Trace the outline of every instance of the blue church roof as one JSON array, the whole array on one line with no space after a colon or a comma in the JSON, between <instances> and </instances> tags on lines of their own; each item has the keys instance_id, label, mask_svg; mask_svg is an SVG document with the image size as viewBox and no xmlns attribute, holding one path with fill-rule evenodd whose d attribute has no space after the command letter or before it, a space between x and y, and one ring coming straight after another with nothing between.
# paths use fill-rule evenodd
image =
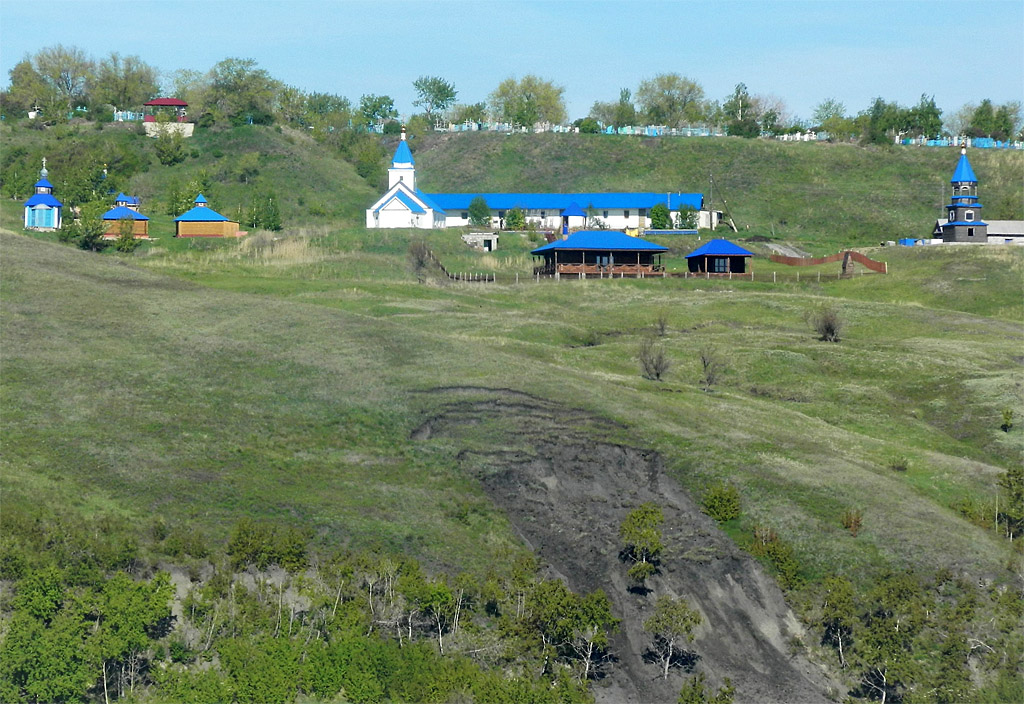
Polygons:
<instances>
[{"instance_id":1,"label":"blue church roof","mask_svg":"<svg viewBox=\"0 0 1024 704\"><path fill-rule=\"evenodd\" d=\"M150 220L147 216L141 214L124 206L118 206L106 212L102 217L103 220L118 220L126 218L143 221Z\"/></svg>"},{"instance_id":2,"label":"blue church roof","mask_svg":"<svg viewBox=\"0 0 1024 704\"><path fill-rule=\"evenodd\" d=\"M951 183L977 183L977 179L967 158L966 153L962 153L955 170L951 179Z\"/></svg>"},{"instance_id":3,"label":"blue church roof","mask_svg":"<svg viewBox=\"0 0 1024 704\"><path fill-rule=\"evenodd\" d=\"M702 246L690 254L685 257L690 258L702 256L755 256L750 252L735 244L723 239L712 239Z\"/></svg>"},{"instance_id":4,"label":"blue church roof","mask_svg":"<svg viewBox=\"0 0 1024 704\"><path fill-rule=\"evenodd\" d=\"M444 210L427 194L418 189L417 188L416 194L426 205L436 212L444 214Z\"/></svg>"},{"instance_id":5,"label":"blue church roof","mask_svg":"<svg viewBox=\"0 0 1024 704\"><path fill-rule=\"evenodd\" d=\"M421 214L426 212L423 208L414 201L405 193L399 190L375 211L373 212L379 212L382 208L396 198L407 207L412 213Z\"/></svg>"},{"instance_id":6,"label":"blue church roof","mask_svg":"<svg viewBox=\"0 0 1024 704\"><path fill-rule=\"evenodd\" d=\"M406 163L411 164L415 163L410 149L406 140L401 140L396 150L393 160L393 164L402 164Z\"/></svg>"},{"instance_id":7,"label":"blue church roof","mask_svg":"<svg viewBox=\"0 0 1024 704\"><path fill-rule=\"evenodd\" d=\"M130 204L134 205L138 205L138 198L131 196L126 196L123 192L119 192L115 199L115 202L121 202Z\"/></svg>"},{"instance_id":8,"label":"blue church roof","mask_svg":"<svg viewBox=\"0 0 1024 704\"><path fill-rule=\"evenodd\" d=\"M175 218L174 222L199 222L230 221L228 218L205 206L197 206Z\"/></svg>"},{"instance_id":9,"label":"blue church roof","mask_svg":"<svg viewBox=\"0 0 1024 704\"><path fill-rule=\"evenodd\" d=\"M208 203L207 199L201 194L202 193L198 194L194 201L194 203L198 204L199 203Z\"/></svg>"},{"instance_id":10,"label":"blue church roof","mask_svg":"<svg viewBox=\"0 0 1024 704\"><path fill-rule=\"evenodd\" d=\"M561 211L575 203L584 208L592 208L596 210L617 209L638 210L642 208L650 208L660 203L665 204L672 210L689 207L699 211L703 205L703 195L699 193L671 194L647 192L636 193L612 192L608 193L572 193L568 194L548 193L438 193L429 195L446 211L467 210L471 201L478 196L482 196L491 210L510 210L517 207L526 210Z\"/></svg>"},{"instance_id":11,"label":"blue church roof","mask_svg":"<svg viewBox=\"0 0 1024 704\"><path fill-rule=\"evenodd\" d=\"M568 238L556 241L533 250L530 254L540 254L557 250L588 250L611 251L636 251L665 252L669 248L639 238L630 236L621 231L603 230L582 230L571 234Z\"/></svg>"},{"instance_id":12,"label":"blue church roof","mask_svg":"<svg viewBox=\"0 0 1024 704\"><path fill-rule=\"evenodd\" d=\"M24 204L25 207L34 207L40 205L57 208L62 207L62 203L51 194L45 193L41 194L33 194Z\"/></svg>"},{"instance_id":13,"label":"blue church roof","mask_svg":"<svg viewBox=\"0 0 1024 704\"><path fill-rule=\"evenodd\" d=\"M48 188L52 190L55 188L46 178L42 178L34 184L34 188Z\"/></svg>"}]
</instances>

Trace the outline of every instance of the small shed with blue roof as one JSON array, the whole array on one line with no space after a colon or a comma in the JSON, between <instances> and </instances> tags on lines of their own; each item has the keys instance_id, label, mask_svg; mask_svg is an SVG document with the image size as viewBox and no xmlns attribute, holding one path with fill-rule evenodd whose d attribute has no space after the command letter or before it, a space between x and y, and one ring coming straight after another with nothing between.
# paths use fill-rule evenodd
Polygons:
<instances>
[{"instance_id":1,"label":"small shed with blue roof","mask_svg":"<svg viewBox=\"0 0 1024 704\"><path fill-rule=\"evenodd\" d=\"M24 203L24 225L25 229L41 231L54 231L60 229L62 224L62 203L53 196L54 186L48 180L48 172L46 168L46 159L43 157L40 178L33 186L34 191L32 196Z\"/></svg>"},{"instance_id":2,"label":"small shed with blue roof","mask_svg":"<svg viewBox=\"0 0 1024 704\"><path fill-rule=\"evenodd\" d=\"M533 270L536 275L551 276L558 278L562 275L623 277L665 276L665 270L660 257L669 248L619 231L605 230L581 230L534 250L530 253L544 261Z\"/></svg>"},{"instance_id":3,"label":"small shed with blue roof","mask_svg":"<svg viewBox=\"0 0 1024 704\"><path fill-rule=\"evenodd\" d=\"M194 201L194 207L175 218L175 237L235 237L240 235L238 221L233 221L210 208L206 198L200 193Z\"/></svg>"},{"instance_id":4,"label":"small shed with blue roof","mask_svg":"<svg viewBox=\"0 0 1024 704\"><path fill-rule=\"evenodd\" d=\"M752 266L748 260L752 260L753 253L733 243L723 239L712 239L687 256L688 272L693 273L699 273L708 276L719 276L748 275L752 277Z\"/></svg>"}]
</instances>

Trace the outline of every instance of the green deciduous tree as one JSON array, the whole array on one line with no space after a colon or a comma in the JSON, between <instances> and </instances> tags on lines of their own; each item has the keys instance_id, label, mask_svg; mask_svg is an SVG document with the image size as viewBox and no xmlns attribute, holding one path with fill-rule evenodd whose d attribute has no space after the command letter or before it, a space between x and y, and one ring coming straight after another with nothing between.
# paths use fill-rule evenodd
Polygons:
<instances>
[{"instance_id":1,"label":"green deciduous tree","mask_svg":"<svg viewBox=\"0 0 1024 704\"><path fill-rule=\"evenodd\" d=\"M526 228L526 219L525 214L521 208L516 207L506 213L504 221L505 230L522 230Z\"/></svg>"},{"instance_id":2,"label":"green deciduous tree","mask_svg":"<svg viewBox=\"0 0 1024 704\"><path fill-rule=\"evenodd\" d=\"M665 73L641 82L636 92L636 101L647 123L675 127L702 121L704 116L703 105L704 91L700 84L693 80L675 73Z\"/></svg>"},{"instance_id":3,"label":"green deciduous tree","mask_svg":"<svg viewBox=\"0 0 1024 704\"><path fill-rule=\"evenodd\" d=\"M841 666L847 667L846 651L851 647L852 637L857 620L857 610L853 586L847 578L833 576L825 579L823 584L824 600L820 617L818 622L822 629L822 643L836 648Z\"/></svg>"},{"instance_id":4,"label":"green deciduous tree","mask_svg":"<svg viewBox=\"0 0 1024 704\"><path fill-rule=\"evenodd\" d=\"M154 145L154 149L160 163L167 166L179 163L185 159L186 153L183 136L176 129L162 129L156 138Z\"/></svg>"},{"instance_id":5,"label":"green deciduous tree","mask_svg":"<svg viewBox=\"0 0 1024 704\"><path fill-rule=\"evenodd\" d=\"M618 128L637 123L637 117L636 108L632 100L631 91L623 87L620 91L619 100L614 102L595 102L590 111L590 116L607 126Z\"/></svg>"},{"instance_id":6,"label":"green deciduous tree","mask_svg":"<svg viewBox=\"0 0 1024 704\"><path fill-rule=\"evenodd\" d=\"M653 615L643 623L643 629L653 636L653 649L661 664L662 676L667 679L669 669L677 663L680 649L693 638L693 629L700 624L702 620L699 612L691 609L685 599L662 595L657 599Z\"/></svg>"},{"instance_id":7,"label":"green deciduous tree","mask_svg":"<svg viewBox=\"0 0 1024 704\"><path fill-rule=\"evenodd\" d=\"M1005 527L1006 535L1012 540L1019 537L1024 530L1024 466L1017 463L1000 476L998 481L1001 499L1000 506L1001 513L1000 517Z\"/></svg>"},{"instance_id":8,"label":"green deciduous tree","mask_svg":"<svg viewBox=\"0 0 1024 704\"><path fill-rule=\"evenodd\" d=\"M624 544L622 556L633 563L627 574L638 582L642 583L655 572L657 561L664 546L661 533L661 526L664 521L664 516L660 507L652 503L645 503L629 513L620 526L619 535Z\"/></svg>"},{"instance_id":9,"label":"green deciduous tree","mask_svg":"<svg viewBox=\"0 0 1024 704\"><path fill-rule=\"evenodd\" d=\"M385 95L366 94L360 97L359 111L363 119L364 125L371 126L392 119L398 116L397 110L395 109L393 99Z\"/></svg>"},{"instance_id":10,"label":"green deciduous tree","mask_svg":"<svg viewBox=\"0 0 1024 704\"><path fill-rule=\"evenodd\" d=\"M812 120L816 128L824 130L826 121L837 119L842 119L846 117L846 109L844 103L834 98L829 98L824 100L816 106L812 115Z\"/></svg>"},{"instance_id":11,"label":"green deciduous tree","mask_svg":"<svg viewBox=\"0 0 1024 704\"><path fill-rule=\"evenodd\" d=\"M670 229L672 225L671 213L666 205L662 203L658 203L650 209L651 228L656 229Z\"/></svg>"},{"instance_id":12,"label":"green deciduous tree","mask_svg":"<svg viewBox=\"0 0 1024 704\"><path fill-rule=\"evenodd\" d=\"M90 97L94 105L108 104L120 109L135 109L158 94L158 77L156 69L146 63L138 56L122 56L115 51L98 64L90 92Z\"/></svg>"},{"instance_id":13,"label":"green deciduous tree","mask_svg":"<svg viewBox=\"0 0 1024 704\"><path fill-rule=\"evenodd\" d=\"M496 118L514 125L528 127L540 122L563 124L566 120L566 112L563 95L564 89L534 75L528 75L517 81L515 78L508 78L501 82L489 97L491 109Z\"/></svg>"},{"instance_id":14,"label":"green deciduous tree","mask_svg":"<svg viewBox=\"0 0 1024 704\"><path fill-rule=\"evenodd\" d=\"M490 225L491 219L491 213L490 208L483 196L476 196L471 200L468 210L469 220L472 225L480 227L485 227Z\"/></svg>"},{"instance_id":15,"label":"green deciduous tree","mask_svg":"<svg viewBox=\"0 0 1024 704\"><path fill-rule=\"evenodd\" d=\"M715 694L709 696L704 673L698 673L683 685L677 704L732 704L735 690L729 678L725 678L723 685Z\"/></svg>"},{"instance_id":16,"label":"green deciduous tree","mask_svg":"<svg viewBox=\"0 0 1024 704\"><path fill-rule=\"evenodd\" d=\"M480 102L472 104L462 104L453 106L451 110L451 122L459 124L467 122L474 123L480 123L486 121L487 117L487 107L486 103Z\"/></svg>"},{"instance_id":17,"label":"green deciduous tree","mask_svg":"<svg viewBox=\"0 0 1024 704\"><path fill-rule=\"evenodd\" d=\"M440 77L432 76L422 76L412 83L418 97L412 104L423 107L429 122L435 112L443 112L453 105L458 94L453 84Z\"/></svg>"},{"instance_id":18,"label":"green deciduous tree","mask_svg":"<svg viewBox=\"0 0 1024 704\"><path fill-rule=\"evenodd\" d=\"M94 62L78 47L68 47L58 44L57 46L45 48L36 53L32 60L36 70L43 79L56 93L69 113L77 106L86 102L87 89L94 72Z\"/></svg>"},{"instance_id":19,"label":"green deciduous tree","mask_svg":"<svg viewBox=\"0 0 1024 704\"><path fill-rule=\"evenodd\" d=\"M228 58L216 64L210 71L209 96L209 109L214 110L215 121L239 125L251 122L255 124L271 124L278 91L282 85L264 70L259 68L257 63L254 59Z\"/></svg>"}]
</instances>

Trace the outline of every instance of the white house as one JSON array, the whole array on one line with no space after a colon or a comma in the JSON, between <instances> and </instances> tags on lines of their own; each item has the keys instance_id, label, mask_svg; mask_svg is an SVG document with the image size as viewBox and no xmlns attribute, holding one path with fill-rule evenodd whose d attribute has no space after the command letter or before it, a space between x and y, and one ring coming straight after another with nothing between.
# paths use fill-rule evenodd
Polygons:
<instances>
[{"instance_id":1,"label":"white house","mask_svg":"<svg viewBox=\"0 0 1024 704\"><path fill-rule=\"evenodd\" d=\"M650 228L650 209L659 204L667 205L674 222L681 211L697 211L699 228L716 228L721 216L721 212L705 210L703 194L691 193L482 193L427 194L416 187L415 163L403 131L390 170L388 191L366 211L366 228L412 228L431 229L469 226L469 205L476 197L483 197L491 212L491 227L502 229L506 215L518 207L528 221L540 228L567 232L571 229L602 226L611 229Z\"/></svg>"}]
</instances>

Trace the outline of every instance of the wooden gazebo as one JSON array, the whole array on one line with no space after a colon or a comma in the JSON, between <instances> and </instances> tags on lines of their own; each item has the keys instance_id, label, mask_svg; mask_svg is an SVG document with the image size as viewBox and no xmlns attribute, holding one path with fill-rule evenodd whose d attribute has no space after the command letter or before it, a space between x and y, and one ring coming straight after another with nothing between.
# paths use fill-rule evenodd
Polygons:
<instances>
[{"instance_id":1,"label":"wooden gazebo","mask_svg":"<svg viewBox=\"0 0 1024 704\"><path fill-rule=\"evenodd\" d=\"M596 230L580 230L564 238L533 250L530 254L543 259L543 263L534 268L535 275L549 276L574 275L583 278L590 276L607 277L628 277L665 276L665 270L660 257L669 248L618 231Z\"/></svg>"},{"instance_id":2,"label":"wooden gazebo","mask_svg":"<svg viewBox=\"0 0 1024 704\"><path fill-rule=\"evenodd\" d=\"M723 239L713 239L708 242L687 256L688 271L692 274L701 274L707 276L728 276L739 275L752 276L752 267L749 261L753 258L753 253L733 243Z\"/></svg>"}]
</instances>

